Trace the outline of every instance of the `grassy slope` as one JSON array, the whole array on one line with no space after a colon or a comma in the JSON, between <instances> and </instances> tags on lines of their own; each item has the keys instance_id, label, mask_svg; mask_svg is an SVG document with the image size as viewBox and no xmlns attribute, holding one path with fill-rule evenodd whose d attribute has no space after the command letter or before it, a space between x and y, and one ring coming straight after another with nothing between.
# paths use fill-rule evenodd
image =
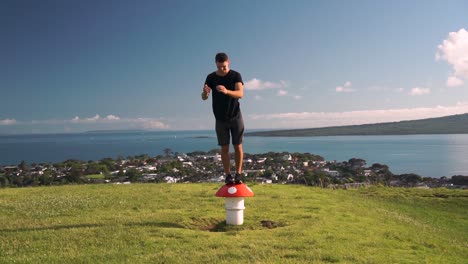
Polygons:
<instances>
[{"instance_id":1,"label":"grassy slope","mask_svg":"<svg viewBox=\"0 0 468 264\"><path fill-rule=\"evenodd\" d=\"M252 132L246 133L246 136L284 136L288 137L300 136L331 136L354 135L400 135L423 134L468 134L468 112L467 114L455 115L437 118L433 118L417 120L394 122L371 124L344 126L317 128L302 129L282 130L268 131Z\"/></svg>"},{"instance_id":2,"label":"grassy slope","mask_svg":"<svg viewBox=\"0 0 468 264\"><path fill-rule=\"evenodd\" d=\"M439 189L433 190L374 188L357 190L328 190L302 186L280 185L251 185L256 197L246 198L245 225L236 227L225 226L224 199L213 197L219 186L211 184L133 184L129 185L93 185L7 189L0 189L0 263L234 263L239 262L268 263L327 263L331 262L350 263L465 263L468 258L468 191ZM271 230L261 226L260 220L272 220L280 226ZM210 228L219 232L209 232Z\"/></svg>"}]
</instances>

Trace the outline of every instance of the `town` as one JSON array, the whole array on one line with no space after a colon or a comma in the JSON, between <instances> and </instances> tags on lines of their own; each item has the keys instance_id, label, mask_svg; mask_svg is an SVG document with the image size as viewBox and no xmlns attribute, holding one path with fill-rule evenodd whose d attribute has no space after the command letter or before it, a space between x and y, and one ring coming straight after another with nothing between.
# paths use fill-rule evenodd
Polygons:
<instances>
[{"instance_id":1,"label":"town","mask_svg":"<svg viewBox=\"0 0 468 264\"><path fill-rule=\"evenodd\" d=\"M117 184L144 183L187 183L214 182L222 184L224 180L220 154L218 148L207 152L197 151L190 153L178 153L166 148L163 155L152 157L145 154L134 156L113 158L105 158L98 161L91 161L68 160L57 163L34 163L28 164L24 161L17 165L0 166L0 187L10 187L45 186L51 185L112 183ZM301 184L326 188L353 188L374 185L401 187L432 188L442 187L451 188L466 188L468 184L468 176L456 175L449 178L445 177L437 178L425 177L412 173L396 175L392 173L387 165L377 163L367 166L366 161L358 158L352 158L347 161L327 161L321 156L308 153L269 152L262 154L244 154L243 167L243 181L262 184Z\"/></svg>"}]
</instances>

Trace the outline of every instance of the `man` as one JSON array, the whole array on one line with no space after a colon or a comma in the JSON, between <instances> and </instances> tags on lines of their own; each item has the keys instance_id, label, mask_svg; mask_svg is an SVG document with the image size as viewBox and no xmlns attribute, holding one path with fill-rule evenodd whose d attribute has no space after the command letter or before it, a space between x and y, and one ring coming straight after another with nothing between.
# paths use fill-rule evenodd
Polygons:
<instances>
[{"instance_id":1,"label":"man","mask_svg":"<svg viewBox=\"0 0 468 264\"><path fill-rule=\"evenodd\" d=\"M201 95L203 100L207 100L211 92L212 94L212 107L216 122L215 128L217 136L218 143L221 147L221 156L225 174L225 184L241 184L241 179L243 155L243 150L242 145L244 130L244 124L240 109L239 99L243 97L243 83L241 74L229 68L229 59L226 53L217 53L215 59L217 70L207 76L203 90ZM234 179L231 174L229 147L231 135L235 154L235 161L236 171Z\"/></svg>"}]
</instances>

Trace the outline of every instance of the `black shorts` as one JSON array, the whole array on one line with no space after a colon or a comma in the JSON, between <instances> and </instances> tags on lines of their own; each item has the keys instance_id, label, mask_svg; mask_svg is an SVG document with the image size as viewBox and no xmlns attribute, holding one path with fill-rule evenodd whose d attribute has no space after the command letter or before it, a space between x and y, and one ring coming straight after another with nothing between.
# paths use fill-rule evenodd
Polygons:
<instances>
[{"instance_id":1,"label":"black shorts","mask_svg":"<svg viewBox=\"0 0 468 264\"><path fill-rule=\"evenodd\" d=\"M241 114L239 114L239 117L234 119L230 121L220 121L216 120L216 125L215 127L218 141L218 145L222 146L223 145L230 145L230 137L232 134L232 144L237 145L242 144L244 132L244 126L243 119Z\"/></svg>"}]
</instances>

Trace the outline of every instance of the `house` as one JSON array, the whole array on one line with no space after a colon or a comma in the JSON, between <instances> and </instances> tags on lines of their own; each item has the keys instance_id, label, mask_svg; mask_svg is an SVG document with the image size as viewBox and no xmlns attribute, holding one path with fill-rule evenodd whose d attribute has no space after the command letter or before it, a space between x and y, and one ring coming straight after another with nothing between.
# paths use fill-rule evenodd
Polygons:
<instances>
[{"instance_id":1,"label":"house","mask_svg":"<svg viewBox=\"0 0 468 264\"><path fill-rule=\"evenodd\" d=\"M225 177L222 175L218 177L213 177L209 179L208 178L208 182L216 182L214 183L224 182Z\"/></svg>"},{"instance_id":2,"label":"house","mask_svg":"<svg viewBox=\"0 0 468 264\"><path fill-rule=\"evenodd\" d=\"M268 179L263 177L257 177L256 180L257 183L266 184L272 184L273 180L272 182L272 179Z\"/></svg>"},{"instance_id":3,"label":"house","mask_svg":"<svg viewBox=\"0 0 468 264\"><path fill-rule=\"evenodd\" d=\"M145 181L153 181L157 178L158 174L145 174L143 175L142 176L142 180Z\"/></svg>"},{"instance_id":4,"label":"house","mask_svg":"<svg viewBox=\"0 0 468 264\"><path fill-rule=\"evenodd\" d=\"M164 177L164 181L167 183L177 183L177 179L173 177L169 176L165 176L167 177Z\"/></svg>"},{"instance_id":5,"label":"house","mask_svg":"<svg viewBox=\"0 0 468 264\"><path fill-rule=\"evenodd\" d=\"M183 167L189 166L193 166L193 163L190 161L184 161L186 162L182 162Z\"/></svg>"},{"instance_id":6,"label":"house","mask_svg":"<svg viewBox=\"0 0 468 264\"><path fill-rule=\"evenodd\" d=\"M246 175L250 173L255 174L255 173L259 173L263 174L265 171L265 169L253 169L251 170L243 170L243 173Z\"/></svg>"},{"instance_id":7,"label":"house","mask_svg":"<svg viewBox=\"0 0 468 264\"><path fill-rule=\"evenodd\" d=\"M158 169L154 166L148 165L141 168L143 168L143 169L151 171L155 171Z\"/></svg>"},{"instance_id":8,"label":"house","mask_svg":"<svg viewBox=\"0 0 468 264\"><path fill-rule=\"evenodd\" d=\"M430 187L424 183L418 183L413 187L420 189L429 189Z\"/></svg>"},{"instance_id":9,"label":"house","mask_svg":"<svg viewBox=\"0 0 468 264\"><path fill-rule=\"evenodd\" d=\"M278 181L278 177L274 172L271 176L271 179L274 181Z\"/></svg>"},{"instance_id":10,"label":"house","mask_svg":"<svg viewBox=\"0 0 468 264\"><path fill-rule=\"evenodd\" d=\"M331 170L328 168L325 168L321 169L321 171L332 177L340 177L340 175L341 175L339 171Z\"/></svg>"}]
</instances>

